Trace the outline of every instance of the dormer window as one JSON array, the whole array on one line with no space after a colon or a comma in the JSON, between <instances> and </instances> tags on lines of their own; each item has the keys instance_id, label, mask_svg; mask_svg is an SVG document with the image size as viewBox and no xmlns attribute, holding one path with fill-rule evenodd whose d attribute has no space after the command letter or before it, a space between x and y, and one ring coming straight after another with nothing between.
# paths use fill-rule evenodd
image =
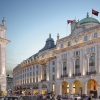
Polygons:
<instances>
[{"instance_id":1,"label":"dormer window","mask_svg":"<svg viewBox=\"0 0 100 100\"><path fill-rule=\"evenodd\" d=\"M84 38L84 41L87 41L88 39L88 37L86 35Z\"/></svg>"},{"instance_id":2,"label":"dormer window","mask_svg":"<svg viewBox=\"0 0 100 100\"><path fill-rule=\"evenodd\" d=\"M77 39L76 37L75 42L78 42L78 38Z\"/></svg>"},{"instance_id":3,"label":"dormer window","mask_svg":"<svg viewBox=\"0 0 100 100\"><path fill-rule=\"evenodd\" d=\"M63 44L62 43L60 47L63 48Z\"/></svg>"},{"instance_id":4,"label":"dormer window","mask_svg":"<svg viewBox=\"0 0 100 100\"><path fill-rule=\"evenodd\" d=\"M97 33L94 33L93 38L97 38Z\"/></svg>"},{"instance_id":5,"label":"dormer window","mask_svg":"<svg viewBox=\"0 0 100 100\"><path fill-rule=\"evenodd\" d=\"M68 45L69 46L71 46L71 42L69 40Z\"/></svg>"}]
</instances>

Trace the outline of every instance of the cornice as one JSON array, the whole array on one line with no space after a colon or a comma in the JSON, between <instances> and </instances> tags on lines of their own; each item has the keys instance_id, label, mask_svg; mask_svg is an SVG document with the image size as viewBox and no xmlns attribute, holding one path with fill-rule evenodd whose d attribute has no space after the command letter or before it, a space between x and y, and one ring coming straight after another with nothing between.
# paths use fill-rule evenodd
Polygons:
<instances>
[{"instance_id":1,"label":"cornice","mask_svg":"<svg viewBox=\"0 0 100 100\"><path fill-rule=\"evenodd\" d=\"M13 75L20 71L21 70L25 69L26 68L32 66L30 65L40 64L41 65L48 62L49 61L56 58L56 56L52 56L54 57L43 58L45 59L37 60L33 61L27 64L21 65L20 63L19 67L20 66L17 70L13 71L12 75L13 73Z\"/></svg>"},{"instance_id":2,"label":"cornice","mask_svg":"<svg viewBox=\"0 0 100 100\"><path fill-rule=\"evenodd\" d=\"M72 34L69 35L69 36L62 38L58 40L57 39L57 44L61 43L67 40L73 39L77 37L79 38L80 37L91 33L95 31L97 31L97 29L100 30L100 25L93 27L89 29L87 29L83 31L76 35Z\"/></svg>"},{"instance_id":3,"label":"cornice","mask_svg":"<svg viewBox=\"0 0 100 100\"><path fill-rule=\"evenodd\" d=\"M89 45L100 42L100 36L99 38L88 41L87 42L79 43L75 45L64 48L57 50L58 49L54 50L54 53L58 54L66 51L70 51L70 50L78 48L83 47L87 45Z\"/></svg>"},{"instance_id":4,"label":"cornice","mask_svg":"<svg viewBox=\"0 0 100 100\"><path fill-rule=\"evenodd\" d=\"M7 44L11 41L3 38L0 38L0 43L5 43Z\"/></svg>"}]
</instances>

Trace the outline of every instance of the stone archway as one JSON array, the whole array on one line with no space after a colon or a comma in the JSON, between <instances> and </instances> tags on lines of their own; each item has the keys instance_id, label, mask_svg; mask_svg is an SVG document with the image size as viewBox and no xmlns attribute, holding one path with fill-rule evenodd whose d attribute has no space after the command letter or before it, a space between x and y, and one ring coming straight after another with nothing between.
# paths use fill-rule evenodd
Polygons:
<instances>
[{"instance_id":1,"label":"stone archway","mask_svg":"<svg viewBox=\"0 0 100 100\"><path fill-rule=\"evenodd\" d=\"M42 94L46 94L47 92L47 88L46 84L42 84Z\"/></svg>"},{"instance_id":2,"label":"stone archway","mask_svg":"<svg viewBox=\"0 0 100 100\"><path fill-rule=\"evenodd\" d=\"M91 79L87 81L87 94L95 94L93 95L97 96L98 84L96 80L92 79Z\"/></svg>"},{"instance_id":3,"label":"stone archway","mask_svg":"<svg viewBox=\"0 0 100 100\"><path fill-rule=\"evenodd\" d=\"M73 94L82 94L82 84L79 80L75 80L77 81L74 81L73 86Z\"/></svg>"},{"instance_id":4,"label":"stone archway","mask_svg":"<svg viewBox=\"0 0 100 100\"><path fill-rule=\"evenodd\" d=\"M64 93L68 94L69 92L69 84L65 81L63 81L62 84L62 94L66 94Z\"/></svg>"}]
</instances>

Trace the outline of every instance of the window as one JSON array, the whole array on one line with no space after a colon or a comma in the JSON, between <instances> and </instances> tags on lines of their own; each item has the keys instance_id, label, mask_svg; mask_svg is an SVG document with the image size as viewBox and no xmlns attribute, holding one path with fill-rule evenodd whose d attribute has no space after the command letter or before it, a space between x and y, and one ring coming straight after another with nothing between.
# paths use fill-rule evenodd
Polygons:
<instances>
[{"instance_id":1,"label":"window","mask_svg":"<svg viewBox=\"0 0 100 100\"><path fill-rule=\"evenodd\" d=\"M27 77L29 77L29 73L27 73Z\"/></svg>"},{"instance_id":2,"label":"window","mask_svg":"<svg viewBox=\"0 0 100 100\"><path fill-rule=\"evenodd\" d=\"M36 75L38 75L38 69L36 72Z\"/></svg>"},{"instance_id":3,"label":"window","mask_svg":"<svg viewBox=\"0 0 100 100\"><path fill-rule=\"evenodd\" d=\"M94 34L93 38L97 38L97 33L94 33Z\"/></svg>"},{"instance_id":4,"label":"window","mask_svg":"<svg viewBox=\"0 0 100 100\"><path fill-rule=\"evenodd\" d=\"M29 83L29 78L27 78L27 83Z\"/></svg>"},{"instance_id":5,"label":"window","mask_svg":"<svg viewBox=\"0 0 100 100\"><path fill-rule=\"evenodd\" d=\"M84 38L84 41L87 41L88 39L88 37L86 35Z\"/></svg>"},{"instance_id":6,"label":"window","mask_svg":"<svg viewBox=\"0 0 100 100\"><path fill-rule=\"evenodd\" d=\"M35 66L33 66L33 71L35 68Z\"/></svg>"},{"instance_id":7,"label":"window","mask_svg":"<svg viewBox=\"0 0 100 100\"><path fill-rule=\"evenodd\" d=\"M71 46L71 42L69 40L68 45L69 46Z\"/></svg>"},{"instance_id":8,"label":"window","mask_svg":"<svg viewBox=\"0 0 100 100\"><path fill-rule=\"evenodd\" d=\"M44 76L44 80L46 80L46 67L43 68L44 75L42 76Z\"/></svg>"},{"instance_id":9,"label":"window","mask_svg":"<svg viewBox=\"0 0 100 100\"><path fill-rule=\"evenodd\" d=\"M91 47L90 50L90 52L94 52L95 51L95 47Z\"/></svg>"},{"instance_id":10,"label":"window","mask_svg":"<svg viewBox=\"0 0 100 100\"><path fill-rule=\"evenodd\" d=\"M66 75L67 73L66 61L64 61L63 64L63 75Z\"/></svg>"},{"instance_id":11,"label":"window","mask_svg":"<svg viewBox=\"0 0 100 100\"><path fill-rule=\"evenodd\" d=\"M67 59L67 54L62 54L62 59Z\"/></svg>"},{"instance_id":12,"label":"window","mask_svg":"<svg viewBox=\"0 0 100 100\"><path fill-rule=\"evenodd\" d=\"M33 70L33 75L34 77L35 73Z\"/></svg>"},{"instance_id":13,"label":"window","mask_svg":"<svg viewBox=\"0 0 100 100\"><path fill-rule=\"evenodd\" d=\"M36 66L37 68L38 70L38 65Z\"/></svg>"},{"instance_id":14,"label":"window","mask_svg":"<svg viewBox=\"0 0 100 100\"><path fill-rule=\"evenodd\" d=\"M33 82L35 82L35 77L33 77Z\"/></svg>"},{"instance_id":15,"label":"window","mask_svg":"<svg viewBox=\"0 0 100 100\"><path fill-rule=\"evenodd\" d=\"M24 75L23 73L23 77L24 79Z\"/></svg>"},{"instance_id":16,"label":"window","mask_svg":"<svg viewBox=\"0 0 100 100\"><path fill-rule=\"evenodd\" d=\"M26 83L26 78L25 80L25 85Z\"/></svg>"},{"instance_id":17,"label":"window","mask_svg":"<svg viewBox=\"0 0 100 100\"><path fill-rule=\"evenodd\" d=\"M89 66L95 66L95 57L93 56L91 56L89 60Z\"/></svg>"},{"instance_id":18,"label":"window","mask_svg":"<svg viewBox=\"0 0 100 100\"><path fill-rule=\"evenodd\" d=\"M78 51L76 51L76 55L78 55Z\"/></svg>"},{"instance_id":19,"label":"window","mask_svg":"<svg viewBox=\"0 0 100 100\"><path fill-rule=\"evenodd\" d=\"M52 61L52 65L55 65L55 61Z\"/></svg>"},{"instance_id":20,"label":"window","mask_svg":"<svg viewBox=\"0 0 100 100\"><path fill-rule=\"evenodd\" d=\"M89 62L89 72L94 72L95 70L95 56L94 55L90 57Z\"/></svg>"},{"instance_id":21,"label":"window","mask_svg":"<svg viewBox=\"0 0 100 100\"><path fill-rule=\"evenodd\" d=\"M80 59L76 59L75 62L75 74L79 74L80 72Z\"/></svg>"},{"instance_id":22,"label":"window","mask_svg":"<svg viewBox=\"0 0 100 100\"><path fill-rule=\"evenodd\" d=\"M32 79L30 77L30 83L32 83Z\"/></svg>"},{"instance_id":23,"label":"window","mask_svg":"<svg viewBox=\"0 0 100 100\"><path fill-rule=\"evenodd\" d=\"M75 51L74 54L74 56L79 56L80 55L80 51Z\"/></svg>"},{"instance_id":24,"label":"window","mask_svg":"<svg viewBox=\"0 0 100 100\"><path fill-rule=\"evenodd\" d=\"M23 80L23 85L24 83L24 78Z\"/></svg>"},{"instance_id":25,"label":"window","mask_svg":"<svg viewBox=\"0 0 100 100\"><path fill-rule=\"evenodd\" d=\"M31 66L30 69L31 71Z\"/></svg>"},{"instance_id":26,"label":"window","mask_svg":"<svg viewBox=\"0 0 100 100\"><path fill-rule=\"evenodd\" d=\"M52 71L55 72L55 68L53 67Z\"/></svg>"},{"instance_id":27,"label":"window","mask_svg":"<svg viewBox=\"0 0 100 100\"><path fill-rule=\"evenodd\" d=\"M52 75L52 80L55 80L55 75Z\"/></svg>"},{"instance_id":28,"label":"window","mask_svg":"<svg viewBox=\"0 0 100 100\"><path fill-rule=\"evenodd\" d=\"M30 71L30 76L32 76L32 73Z\"/></svg>"},{"instance_id":29,"label":"window","mask_svg":"<svg viewBox=\"0 0 100 100\"><path fill-rule=\"evenodd\" d=\"M36 77L36 82L38 82L38 77Z\"/></svg>"},{"instance_id":30,"label":"window","mask_svg":"<svg viewBox=\"0 0 100 100\"><path fill-rule=\"evenodd\" d=\"M95 52L95 47L91 47L87 49L87 51L88 53Z\"/></svg>"},{"instance_id":31,"label":"window","mask_svg":"<svg viewBox=\"0 0 100 100\"><path fill-rule=\"evenodd\" d=\"M27 71L29 71L29 68L27 68Z\"/></svg>"},{"instance_id":32,"label":"window","mask_svg":"<svg viewBox=\"0 0 100 100\"><path fill-rule=\"evenodd\" d=\"M78 42L78 38L77 39L76 37L75 42Z\"/></svg>"},{"instance_id":33,"label":"window","mask_svg":"<svg viewBox=\"0 0 100 100\"><path fill-rule=\"evenodd\" d=\"M61 44L60 48L63 48L63 44Z\"/></svg>"}]
</instances>

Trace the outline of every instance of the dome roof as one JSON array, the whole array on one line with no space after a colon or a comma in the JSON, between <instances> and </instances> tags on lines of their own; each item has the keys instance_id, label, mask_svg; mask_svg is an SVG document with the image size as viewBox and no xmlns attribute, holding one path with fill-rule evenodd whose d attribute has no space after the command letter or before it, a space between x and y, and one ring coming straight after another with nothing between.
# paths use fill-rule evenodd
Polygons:
<instances>
[{"instance_id":1,"label":"dome roof","mask_svg":"<svg viewBox=\"0 0 100 100\"><path fill-rule=\"evenodd\" d=\"M49 34L49 38L46 40L46 44L45 45L39 52L49 49L56 47L55 43L54 45L54 41L51 37L51 34Z\"/></svg>"},{"instance_id":2,"label":"dome roof","mask_svg":"<svg viewBox=\"0 0 100 100\"><path fill-rule=\"evenodd\" d=\"M100 22L96 19L91 17L90 18L87 12L87 17L79 21L80 26L81 24L90 23L98 23Z\"/></svg>"}]
</instances>

